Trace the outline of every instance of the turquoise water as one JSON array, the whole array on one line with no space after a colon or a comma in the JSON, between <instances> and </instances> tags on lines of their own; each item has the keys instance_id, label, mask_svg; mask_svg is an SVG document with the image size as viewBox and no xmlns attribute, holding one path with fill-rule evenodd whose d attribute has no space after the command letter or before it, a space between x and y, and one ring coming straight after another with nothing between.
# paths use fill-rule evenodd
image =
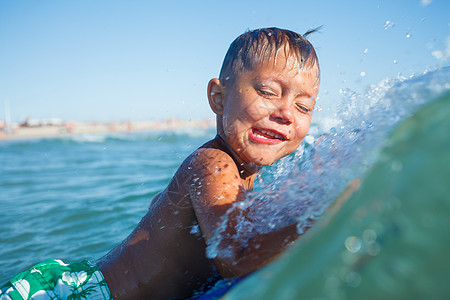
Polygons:
<instances>
[{"instance_id":1,"label":"turquoise water","mask_svg":"<svg viewBox=\"0 0 450 300\"><path fill-rule=\"evenodd\" d=\"M139 133L75 136L64 138L12 141L0 141L0 282L7 280L12 276L34 264L49 258L58 258L69 261L78 261L85 258L95 260L103 255L127 236L144 215L153 196L165 187L183 159L200 145L215 135L214 130L197 130L180 132L145 132Z\"/></svg>"},{"instance_id":2,"label":"turquoise water","mask_svg":"<svg viewBox=\"0 0 450 300\"><path fill-rule=\"evenodd\" d=\"M371 87L366 94L359 95L343 90L343 102L335 112L316 112L314 123L304 145L295 153L263 171L253 192L247 200L233 209L246 209L255 224L241 222L236 238L244 241L255 232L268 232L297 220L300 233L316 219L316 224L286 256L241 282L226 297L230 299L346 299L412 298L416 295L438 299L450 292L443 279L449 278L448 240L449 216L449 108L450 96L436 100L450 90L450 68L445 68L421 75L384 81ZM62 138L0 142L0 282L44 259L55 258L71 261L85 259L96 260L127 236L145 213L152 197L164 188L183 159L197 147L214 136L214 130L188 132L148 132L127 134L85 135ZM357 177L364 179L360 190L327 226L321 217L330 203L350 181ZM217 254L216 243L221 237L220 229L208 248L208 255L213 257Z\"/></svg>"}]
</instances>

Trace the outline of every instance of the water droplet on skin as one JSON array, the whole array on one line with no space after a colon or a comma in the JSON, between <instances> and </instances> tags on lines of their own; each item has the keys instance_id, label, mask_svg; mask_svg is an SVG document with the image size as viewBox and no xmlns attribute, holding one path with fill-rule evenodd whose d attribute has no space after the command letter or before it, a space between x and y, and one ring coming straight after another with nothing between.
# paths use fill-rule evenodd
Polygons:
<instances>
[{"instance_id":1,"label":"water droplet on skin","mask_svg":"<svg viewBox=\"0 0 450 300\"><path fill-rule=\"evenodd\" d=\"M190 234L198 234L200 232L199 225L194 225L191 227Z\"/></svg>"},{"instance_id":2,"label":"water droplet on skin","mask_svg":"<svg viewBox=\"0 0 450 300\"><path fill-rule=\"evenodd\" d=\"M354 253L358 252L361 248L361 242L357 237L353 236L349 236L345 241L345 246L349 252Z\"/></svg>"}]
</instances>

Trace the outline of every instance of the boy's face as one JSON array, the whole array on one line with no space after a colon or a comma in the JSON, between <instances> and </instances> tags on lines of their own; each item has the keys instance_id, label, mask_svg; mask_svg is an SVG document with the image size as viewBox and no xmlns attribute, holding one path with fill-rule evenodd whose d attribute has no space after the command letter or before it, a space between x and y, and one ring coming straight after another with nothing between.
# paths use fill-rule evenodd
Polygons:
<instances>
[{"instance_id":1,"label":"boy's face","mask_svg":"<svg viewBox=\"0 0 450 300\"><path fill-rule=\"evenodd\" d=\"M319 84L317 77L317 67L300 70L296 57L291 56L286 59L284 51L279 51L276 60L271 60L253 70L240 73L232 82L225 86L222 121L223 131L226 139L235 152L246 162L258 165L269 165L296 150L302 142L308 131L318 92Z\"/></svg>"}]
</instances>

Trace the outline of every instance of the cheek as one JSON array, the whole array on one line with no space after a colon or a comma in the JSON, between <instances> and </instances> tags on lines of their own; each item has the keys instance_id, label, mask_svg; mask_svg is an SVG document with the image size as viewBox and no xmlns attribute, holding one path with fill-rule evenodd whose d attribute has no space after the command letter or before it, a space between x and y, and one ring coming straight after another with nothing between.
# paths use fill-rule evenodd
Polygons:
<instances>
[{"instance_id":1,"label":"cheek","mask_svg":"<svg viewBox=\"0 0 450 300\"><path fill-rule=\"evenodd\" d=\"M298 121L296 127L295 125L296 137L299 139L303 140L307 133L308 132L311 120L310 118L306 118L308 119L304 119L299 122Z\"/></svg>"},{"instance_id":2,"label":"cheek","mask_svg":"<svg viewBox=\"0 0 450 300\"><path fill-rule=\"evenodd\" d=\"M273 103L271 103L267 101L256 101L256 100L241 111L243 111L243 112L249 120L256 121L264 118L270 115L270 113L276 109L276 108Z\"/></svg>"}]
</instances>

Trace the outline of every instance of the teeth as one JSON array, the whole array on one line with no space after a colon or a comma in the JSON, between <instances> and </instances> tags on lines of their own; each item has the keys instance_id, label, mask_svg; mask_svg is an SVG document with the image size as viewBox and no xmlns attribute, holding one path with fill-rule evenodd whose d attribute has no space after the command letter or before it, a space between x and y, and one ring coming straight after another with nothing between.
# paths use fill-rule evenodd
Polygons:
<instances>
[{"instance_id":1,"label":"teeth","mask_svg":"<svg viewBox=\"0 0 450 300\"><path fill-rule=\"evenodd\" d=\"M261 133L267 135L267 136L263 136L261 135L256 132L255 133L256 136L262 138L266 138L266 140L268 135L269 136L275 138L283 140L285 138L280 134L276 133L272 131L264 130L259 130Z\"/></svg>"}]
</instances>

